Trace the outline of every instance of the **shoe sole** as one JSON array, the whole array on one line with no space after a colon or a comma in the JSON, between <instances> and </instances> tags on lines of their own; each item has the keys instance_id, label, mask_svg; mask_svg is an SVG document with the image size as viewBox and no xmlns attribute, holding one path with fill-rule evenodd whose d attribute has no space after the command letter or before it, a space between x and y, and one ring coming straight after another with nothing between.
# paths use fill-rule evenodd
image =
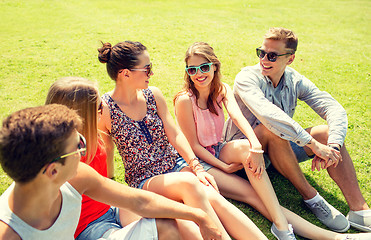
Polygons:
<instances>
[{"instance_id":1,"label":"shoe sole","mask_svg":"<svg viewBox=\"0 0 371 240\"><path fill-rule=\"evenodd\" d=\"M271 230L273 229L270 230L272 234L273 234L276 239L279 239L277 235Z\"/></svg>"},{"instance_id":2,"label":"shoe sole","mask_svg":"<svg viewBox=\"0 0 371 240\"><path fill-rule=\"evenodd\" d=\"M347 218L349 222L352 227L365 232L371 232L371 228L369 227L365 227L367 226L360 225L356 223L349 221L349 219Z\"/></svg>"}]
</instances>

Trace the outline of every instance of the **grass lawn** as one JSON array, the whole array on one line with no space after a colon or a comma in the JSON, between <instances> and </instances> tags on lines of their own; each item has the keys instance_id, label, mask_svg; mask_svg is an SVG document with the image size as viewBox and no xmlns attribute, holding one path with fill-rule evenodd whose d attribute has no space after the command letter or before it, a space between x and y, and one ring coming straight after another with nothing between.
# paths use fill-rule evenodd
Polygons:
<instances>
[{"instance_id":1,"label":"grass lawn","mask_svg":"<svg viewBox=\"0 0 371 240\"><path fill-rule=\"evenodd\" d=\"M321 89L327 91L344 106L348 114L348 122L347 147L354 161L362 192L367 202L371 205L370 162L370 151L371 129L370 116L371 70L370 66L371 48L370 22L371 2L367 0L279 1L250 1L234 0L230 1L204 0L193 1L149 0L134 1L118 0L69 0L63 1L27 0L1 0L0 31L0 118L2 119L12 112L27 107L43 104L49 86L57 79L64 76L80 76L99 82L101 94L110 90L115 86L106 73L105 66L97 60L97 49L100 45L100 40L114 44L124 40L140 41L148 48L154 67L154 74L150 84L157 86L162 90L173 114L172 98L183 84L184 65L183 58L186 50L194 41L204 41L211 44L222 63L223 80L232 86L235 76L243 66L256 64L258 60L254 51L261 43L263 34L272 26L281 26L295 30L299 38L299 45L293 67L311 80ZM299 195L289 182L273 170L269 170L270 176L281 203L298 214L316 224L322 226L305 207ZM325 172L310 172L310 162L300 164L307 178L328 201L346 215L348 208L340 191ZM295 118L302 126L306 127L326 123L304 104L299 103ZM274 239L269 230L271 224L260 215L245 204L233 202L248 215L269 238ZM0 170L0 194L4 191L12 181ZM122 182L124 171L120 158L116 154L116 178Z\"/></svg>"}]
</instances>

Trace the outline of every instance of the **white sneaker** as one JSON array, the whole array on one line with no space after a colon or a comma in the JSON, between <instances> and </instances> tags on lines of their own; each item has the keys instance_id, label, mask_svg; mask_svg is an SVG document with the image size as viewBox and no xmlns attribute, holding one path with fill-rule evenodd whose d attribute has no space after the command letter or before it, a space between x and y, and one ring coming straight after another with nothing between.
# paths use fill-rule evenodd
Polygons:
<instances>
[{"instance_id":1,"label":"white sneaker","mask_svg":"<svg viewBox=\"0 0 371 240\"><path fill-rule=\"evenodd\" d=\"M273 222L271 229L271 233L279 240L296 240L296 238L294 234L293 229L291 224L288 224L288 227L289 229L285 231L279 231Z\"/></svg>"},{"instance_id":2,"label":"white sneaker","mask_svg":"<svg viewBox=\"0 0 371 240\"><path fill-rule=\"evenodd\" d=\"M343 214L336 209L331 205L324 199L322 198L321 200L312 204L305 203L308 207L316 216L321 222L332 230L338 232L345 232L349 229L350 225L348 221Z\"/></svg>"},{"instance_id":3,"label":"white sneaker","mask_svg":"<svg viewBox=\"0 0 371 240\"><path fill-rule=\"evenodd\" d=\"M347 218L351 226L362 231L369 232L371 232L371 210L364 210L364 214L362 215L358 214L355 212L350 210L346 218Z\"/></svg>"}]
</instances>

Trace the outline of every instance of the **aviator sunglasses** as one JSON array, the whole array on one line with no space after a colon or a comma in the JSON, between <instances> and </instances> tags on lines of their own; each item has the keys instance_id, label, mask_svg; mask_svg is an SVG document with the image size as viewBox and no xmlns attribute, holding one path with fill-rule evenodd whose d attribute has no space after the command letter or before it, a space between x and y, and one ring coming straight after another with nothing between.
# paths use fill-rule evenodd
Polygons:
<instances>
[{"instance_id":1,"label":"aviator sunglasses","mask_svg":"<svg viewBox=\"0 0 371 240\"><path fill-rule=\"evenodd\" d=\"M264 59L265 55L267 55L267 59L271 62L275 62L279 56L290 55L294 54L292 53L280 54L278 54L274 52L267 52L263 50L260 48L256 48L256 53L258 57L262 59L263 57Z\"/></svg>"},{"instance_id":2,"label":"aviator sunglasses","mask_svg":"<svg viewBox=\"0 0 371 240\"><path fill-rule=\"evenodd\" d=\"M53 160L49 162L47 167L44 169L43 174L45 173L48 166L53 163L56 162L61 159L73 155L77 153L80 153L81 156L85 156L86 154L86 141L84 137L79 132L80 141L78 145L78 150L72 152L53 159Z\"/></svg>"},{"instance_id":3,"label":"aviator sunglasses","mask_svg":"<svg viewBox=\"0 0 371 240\"><path fill-rule=\"evenodd\" d=\"M211 69L211 65L214 63L205 63L198 66L194 66L184 68L189 76L194 76L197 72L199 69L201 73L206 73L210 71Z\"/></svg>"},{"instance_id":4,"label":"aviator sunglasses","mask_svg":"<svg viewBox=\"0 0 371 240\"><path fill-rule=\"evenodd\" d=\"M147 65L143 68L133 68L128 70L133 71L139 71L146 72L147 77L151 77L150 76L152 72L152 63L148 64L150 65Z\"/></svg>"}]
</instances>

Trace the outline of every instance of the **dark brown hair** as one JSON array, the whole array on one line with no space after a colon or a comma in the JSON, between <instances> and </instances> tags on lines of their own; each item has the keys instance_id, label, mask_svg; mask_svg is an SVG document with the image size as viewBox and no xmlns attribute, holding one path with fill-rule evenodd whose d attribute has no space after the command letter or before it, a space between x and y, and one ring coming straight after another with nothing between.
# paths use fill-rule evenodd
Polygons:
<instances>
[{"instance_id":1,"label":"dark brown hair","mask_svg":"<svg viewBox=\"0 0 371 240\"><path fill-rule=\"evenodd\" d=\"M139 60L138 59L138 55L142 54L147 48L139 42L125 41L119 43L112 47L111 43L102 43L102 47L98 49L99 55L98 53L98 58L101 63L106 63L107 72L111 79L116 80L118 73L121 69L130 69L138 65Z\"/></svg>"},{"instance_id":2,"label":"dark brown hair","mask_svg":"<svg viewBox=\"0 0 371 240\"><path fill-rule=\"evenodd\" d=\"M77 113L65 106L56 104L50 104L50 105L28 108L15 112L4 119L2 127L0 131L0 162L3 169L14 181L22 183L28 182L35 178L44 166L55 158L65 154L66 141L71 135L73 131L80 128L82 123ZM65 159L61 159L57 162L64 164Z\"/></svg>"}]
</instances>

